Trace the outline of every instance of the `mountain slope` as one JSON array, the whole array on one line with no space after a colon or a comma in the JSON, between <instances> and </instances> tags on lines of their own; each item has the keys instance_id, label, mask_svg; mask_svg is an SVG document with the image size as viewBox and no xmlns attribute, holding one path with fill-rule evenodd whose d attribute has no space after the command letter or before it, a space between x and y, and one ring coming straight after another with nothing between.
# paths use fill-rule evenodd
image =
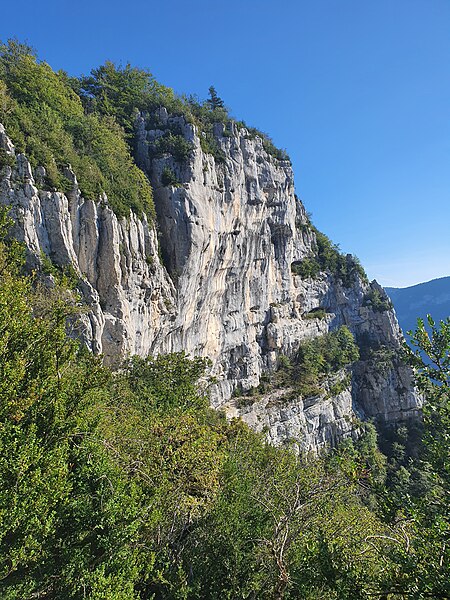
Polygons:
<instances>
[{"instance_id":1,"label":"mountain slope","mask_svg":"<svg viewBox=\"0 0 450 600\"><path fill-rule=\"evenodd\" d=\"M427 314L431 314L435 321L444 320L450 316L450 277L443 277L409 287L405 288L385 288L386 292L393 301L399 323L404 332L415 329L418 317L425 319Z\"/></svg>"}]
</instances>

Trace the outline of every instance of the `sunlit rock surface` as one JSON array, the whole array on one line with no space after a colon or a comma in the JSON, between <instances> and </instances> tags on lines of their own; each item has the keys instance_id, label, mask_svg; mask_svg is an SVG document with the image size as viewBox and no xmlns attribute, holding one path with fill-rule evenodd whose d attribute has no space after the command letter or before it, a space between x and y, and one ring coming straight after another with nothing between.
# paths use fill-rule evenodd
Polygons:
<instances>
[{"instance_id":1,"label":"sunlit rock surface","mask_svg":"<svg viewBox=\"0 0 450 600\"><path fill-rule=\"evenodd\" d=\"M95 202L82 198L75 175L68 165L65 175L74 183L70 194L43 190L45 170L38 166L34 172L25 156L17 154L15 168L4 167L1 174L0 202L10 207L14 222L13 235L27 244L29 267L37 266L43 252L57 265L72 264L82 280L80 288L90 310L82 316L84 340L93 351L103 353L107 362L116 363L121 355L182 351L210 358L216 382L211 395L213 406L224 408L230 416L241 416L254 428L265 432L274 444L294 442L301 448L316 450L352 433L354 416L390 421L414 416L418 404L408 369L397 360L381 369L374 357L364 355L354 368L351 384L334 399L325 391L319 398L305 399L279 390L244 406L231 396L236 389L246 391L257 387L262 375L275 371L280 355L293 356L302 340L323 334L345 324L364 347L386 347L397 352L402 337L393 310L377 312L365 301L371 286L384 293L377 284L367 284L357 275L350 287L345 287L334 275L323 273L316 279L302 279L291 272L291 265L314 252L315 238L302 204L295 196L291 163L273 158L264 150L262 140L231 124L215 128L215 139L225 158L220 161L202 151L198 130L182 118L161 114L162 120L167 126L176 126L193 148L188 159L180 163L170 155L152 159L149 150L163 130L147 130L144 117L138 120L136 160L152 182L157 213L157 225L139 214L118 220L104 197ZM15 148L0 125L0 145L13 157ZM169 169L179 183L175 186L162 185L163 170ZM306 313L319 307L327 311L324 319L306 318Z\"/></svg>"}]
</instances>

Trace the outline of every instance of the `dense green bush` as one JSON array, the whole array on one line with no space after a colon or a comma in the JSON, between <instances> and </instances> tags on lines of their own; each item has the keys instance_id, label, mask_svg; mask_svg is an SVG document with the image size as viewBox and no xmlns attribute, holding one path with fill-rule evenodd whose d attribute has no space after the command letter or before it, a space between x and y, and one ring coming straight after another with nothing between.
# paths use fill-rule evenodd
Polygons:
<instances>
[{"instance_id":1,"label":"dense green bush","mask_svg":"<svg viewBox=\"0 0 450 600\"><path fill-rule=\"evenodd\" d=\"M71 85L80 96L87 111L97 112L105 116L113 116L125 130L132 145L136 117L138 112L154 113L157 108L165 107L171 115L183 115L189 120L191 119L190 110L184 101L175 95L173 90L157 82L148 70L132 67L129 63L124 67L116 65L107 60L104 65L92 70L90 75L70 80Z\"/></svg>"},{"instance_id":2,"label":"dense green bush","mask_svg":"<svg viewBox=\"0 0 450 600\"><path fill-rule=\"evenodd\" d=\"M343 326L336 331L330 332L322 336L305 341L300 346L296 354L287 367L280 365L282 370L288 377L283 383L293 385L297 392L305 397L320 394L323 381L332 374L348 366L359 358L359 351L352 334L347 327Z\"/></svg>"},{"instance_id":3,"label":"dense green bush","mask_svg":"<svg viewBox=\"0 0 450 600\"><path fill-rule=\"evenodd\" d=\"M171 168L167 166L163 168L163 169L161 177L161 182L163 186L169 186L178 187L181 185L172 169L169 169Z\"/></svg>"},{"instance_id":4,"label":"dense green bush","mask_svg":"<svg viewBox=\"0 0 450 600\"><path fill-rule=\"evenodd\" d=\"M358 276L363 282L368 282L367 276L359 261L356 257L349 254L345 255L340 252L338 245L332 243L330 239L310 224L309 227L315 234L316 239L314 253L306 257L299 261L294 261L291 265L291 270L293 274L301 276L303 278L310 278L315 279L321 273L330 273L340 279L345 287L351 287Z\"/></svg>"},{"instance_id":5,"label":"dense green bush","mask_svg":"<svg viewBox=\"0 0 450 600\"><path fill-rule=\"evenodd\" d=\"M8 166L12 167L15 166L16 162L15 158L7 153L3 148L0 148L0 170L4 168L2 167Z\"/></svg>"},{"instance_id":6,"label":"dense green bush","mask_svg":"<svg viewBox=\"0 0 450 600\"><path fill-rule=\"evenodd\" d=\"M388 296L375 287L371 287L371 288L364 298L363 305L372 307L373 310L377 312L384 312L392 309L393 307L392 303Z\"/></svg>"},{"instance_id":7,"label":"dense green bush","mask_svg":"<svg viewBox=\"0 0 450 600\"><path fill-rule=\"evenodd\" d=\"M298 261L294 261L291 265L291 270L294 275L298 275L303 279L313 278L312 279L318 278L317 277L321 271L321 266L319 260L314 256L310 256Z\"/></svg>"},{"instance_id":8,"label":"dense green bush","mask_svg":"<svg viewBox=\"0 0 450 600\"><path fill-rule=\"evenodd\" d=\"M224 163L226 157L224 152L221 148L219 143L212 133L208 131L206 132L201 132L200 137L200 142L202 150L204 153L212 155L217 163Z\"/></svg>"},{"instance_id":9,"label":"dense green bush","mask_svg":"<svg viewBox=\"0 0 450 600\"><path fill-rule=\"evenodd\" d=\"M182 162L186 161L189 157L193 149L193 145L185 139L182 135L174 134L170 131L167 131L164 135L157 139L149 148L149 155L152 157L160 157L166 154L171 154L177 161Z\"/></svg>"},{"instance_id":10,"label":"dense green bush","mask_svg":"<svg viewBox=\"0 0 450 600\"><path fill-rule=\"evenodd\" d=\"M119 215L127 215L131 209L138 213L154 214L151 186L142 171L133 163L122 129L112 117L95 112L85 113L81 100L74 91L66 75L60 72L56 73L45 63L39 62L29 48L11 41L7 45L0 45L0 75L1 89L0 118L18 151L26 154L33 166L42 165L46 168L48 188L68 191L70 183L64 176L64 166L70 164L76 173L82 193L87 198L98 200L101 193L105 192L112 208Z\"/></svg>"}]
</instances>

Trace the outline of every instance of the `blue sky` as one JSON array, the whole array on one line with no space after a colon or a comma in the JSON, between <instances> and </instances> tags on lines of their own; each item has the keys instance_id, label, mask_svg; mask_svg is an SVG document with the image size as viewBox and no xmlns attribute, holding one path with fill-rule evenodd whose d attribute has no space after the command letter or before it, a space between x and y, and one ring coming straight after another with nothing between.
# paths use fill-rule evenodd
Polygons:
<instances>
[{"instance_id":1,"label":"blue sky","mask_svg":"<svg viewBox=\"0 0 450 600\"><path fill-rule=\"evenodd\" d=\"M8 1L1 8L0 39L15 37L32 44L44 60L73 74L86 73L107 59L149 68L158 79L181 93L194 93L204 98L212 83L236 117L269 133L277 145L286 148L293 161L297 191L317 226L345 250L360 257L370 277L387 286L405 286L450 274L450 17L450 0L230 0L222 2L169 0L89 1L21 0L19 7Z\"/></svg>"}]
</instances>

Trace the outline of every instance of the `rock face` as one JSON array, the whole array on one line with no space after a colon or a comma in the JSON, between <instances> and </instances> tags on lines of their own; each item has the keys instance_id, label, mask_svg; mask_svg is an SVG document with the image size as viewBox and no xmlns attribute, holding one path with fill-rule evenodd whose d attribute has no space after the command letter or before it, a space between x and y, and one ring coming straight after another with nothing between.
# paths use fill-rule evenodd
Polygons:
<instances>
[{"instance_id":1,"label":"rock face","mask_svg":"<svg viewBox=\"0 0 450 600\"><path fill-rule=\"evenodd\" d=\"M73 182L73 190L66 195L56 191L44 191L36 186L43 177L42 167L38 167L34 176L29 162L23 154L17 154L16 168L4 167L0 184L0 203L11 207L10 213L14 221L12 234L29 248L28 260L30 269L36 267L44 253L58 266L72 264L82 280L81 290L91 310L85 318L84 339L94 352L103 352L108 362L113 362L122 354L143 354L157 350L174 315L176 291L159 259L157 236L154 226L143 217L139 219L133 214L127 219L119 220L108 206L105 197L96 203L81 197L75 176L68 167L65 175ZM10 155L14 152L11 142L5 136L4 129L0 125L0 142Z\"/></svg>"},{"instance_id":2,"label":"rock face","mask_svg":"<svg viewBox=\"0 0 450 600\"><path fill-rule=\"evenodd\" d=\"M352 385L333 398L265 398L243 407L231 397L237 388L244 391L257 387L263 374L275 371L280 355L293 355L302 340L320 335L345 323L365 348L399 350L400 332L393 310L376 311L366 299L372 289L384 294L376 283L366 284L357 273L348 287L335 275L323 272L313 279L295 275L290 267L316 252L315 236L301 202L295 196L291 163L274 158L265 151L262 139L233 124L214 126L214 141L221 154L215 158L202 149L201 133L181 117L170 117L162 108L158 129L149 129L143 116L138 120L136 160L152 181L158 220L160 252L155 224L133 214L127 219L118 220L103 197L96 203L81 197L75 176L68 167L66 175L74 184L69 194L41 189L45 174L39 166L33 173L25 155L16 155L16 168L2 168L0 202L10 207L15 222L14 235L28 245L30 266L39 261L43 252L59 265L71 263L82 278L82 292L91 308L85 324L85 340L95 352L102 352L110 363L125 353L143 354L184 350L193 355L208 356L213 362L212 373L218 380L212 395L213 406L225 408L230 415L240 415L256 428L267 430L270 440L278 444L296 437L301 447L316 449L351 433L353 415L391 420L412 416L419 405L411 385L409 371L394 359L381 371L374 352L367 352L354 368ZM155 157L154 144L169 128L181 133L191 146L191 153L181 161L168 154ZM12 144L0 126L0 144L9 155L15 155ZM320 306L327 314L321 319L305 315ZM165 185L168 171L176 185Z\"/></svg>"},{"instance_id":3,"label":"rock face","mask_svg":"<svg viewBox=\"0 0 450 600\"><path fill-rule=\"evenodd\" d=\"M313 451L326 446L333 447L344 437L351 436L355 431L355 422L353 410L353 403L350 384L345 389L335 395L330 395L330 384L325 384L323 393L315 397L305 398L299 397L293 390L285 389L279 389L255 399L245 397L238 399L233 399L224 405L229 417L239 417L256 431L265 433L270 443L287 445L301 451ZM343 381L344 373L337 373L337 379Z\"/></svg>"}]
</instances>

